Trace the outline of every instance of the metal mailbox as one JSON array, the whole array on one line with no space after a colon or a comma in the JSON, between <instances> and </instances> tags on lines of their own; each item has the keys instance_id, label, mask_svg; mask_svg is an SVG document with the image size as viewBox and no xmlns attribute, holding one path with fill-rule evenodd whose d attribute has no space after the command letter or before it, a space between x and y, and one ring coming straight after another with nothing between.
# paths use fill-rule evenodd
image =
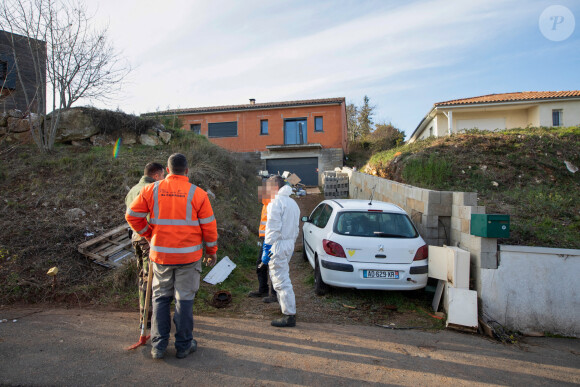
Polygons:
<instances>
[{"instance_id":1,"label":"metal mailbox","mask_svg":"<svg viewBox=\"0 0 580 387\"><path fill-rule=\"evenodd\" d=\"M509 238L510 230L510 216L502 214L471 214L471 224L470 229L471 235L490 238Z\"/></svg>"}]
</instances>

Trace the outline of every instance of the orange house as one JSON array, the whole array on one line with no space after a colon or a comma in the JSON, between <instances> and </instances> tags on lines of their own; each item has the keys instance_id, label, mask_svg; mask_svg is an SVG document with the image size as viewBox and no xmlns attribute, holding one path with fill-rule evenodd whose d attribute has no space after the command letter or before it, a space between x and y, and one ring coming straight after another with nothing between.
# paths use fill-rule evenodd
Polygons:
<instances>
[{"instance_id":1,"label":"orange house","mask_svg":"<svg viewBox=\"0 0 580 387\"><path fill-rule=\"evenodd\" d=\"M179 109L144 114L144 116L177 116L183 124L182 130L190 130L207 137L213 143L234 152L241 153L248 157L261 160L262 168L274 173L289 171L297 174L305 185L318 185L320 181L320 172L343 166L343 158L347 150L347 127L345 98L328 98L322 99L261 103L250 98L250 104Z\"/></svg>"}]
</instances>

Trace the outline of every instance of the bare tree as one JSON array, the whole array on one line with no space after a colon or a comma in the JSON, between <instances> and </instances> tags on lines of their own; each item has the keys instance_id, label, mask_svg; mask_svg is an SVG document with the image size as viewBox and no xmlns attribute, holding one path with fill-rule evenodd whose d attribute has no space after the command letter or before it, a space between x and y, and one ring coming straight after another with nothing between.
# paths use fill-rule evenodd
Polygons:
<instances>
[{"instance_id":1,"label":"bare tree","mask_svg":"<svg viewBox=\"0 0 580 387\"><path fill-rule=\"evenodd\" d=\"M50 151L53 146L61 110L69 108L81 98L97 100L111 97L116 92L120 90L121 83L131 69L109 42L107 38L108 28L97 29L92 26L93 17L87 13L86 5L81 0L5 0L0 6L0 29L23 36L28 39L31 45L36 41L46 41L46 66L38 57L38 48L33 52L34 47L30 46L35 69L41 80L41 74L45 72L48 76L48 87L52 104L51 120L42 120L38 128L34 128L34 123L31 115L30 123L34 140L43 151ZM43 83L34 95L25 96L30 109L34 96L42 101L42 106L46 106L47 92ZM15 65L21 85L24 88L21 74L22 64L15 60Z\"/></svg>"}]
</instances>

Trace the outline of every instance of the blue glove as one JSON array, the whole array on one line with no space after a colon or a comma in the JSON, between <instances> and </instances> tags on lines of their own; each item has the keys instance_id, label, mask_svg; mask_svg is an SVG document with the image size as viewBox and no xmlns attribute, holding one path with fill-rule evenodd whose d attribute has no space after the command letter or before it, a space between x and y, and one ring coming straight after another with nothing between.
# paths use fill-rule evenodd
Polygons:
<instances>
[{"instance_id":1,"label":"blue glove","mask_svg":"<svg viewBox=\"0 0 580 387\"><path fill-rule=\"evenodd\" d=\"M271 251L272 245L264 243L263 245L262 258L262 263L266 265L269 263L271 255Z\"/></svg>"}]
</instances>

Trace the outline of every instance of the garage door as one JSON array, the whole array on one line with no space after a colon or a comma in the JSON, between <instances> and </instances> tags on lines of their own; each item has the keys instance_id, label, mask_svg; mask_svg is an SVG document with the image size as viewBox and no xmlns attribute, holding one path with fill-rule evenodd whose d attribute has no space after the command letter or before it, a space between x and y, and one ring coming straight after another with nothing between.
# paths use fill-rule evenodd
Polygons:
<instances>
[{"instance_id":1,"label":"garage door","mask_svg":"<svg viewBox=\"0 0 580 387\"><path fill-rule=\"evenodd\" d=\"M277 159L270 159L266 161L266 169L271 173L275 174L279 172L281 175L285 170L296 174L301 178L301 183L310 186L318 186L318 157L313 157L311 158L299 158Z\"/></svg>"}]
</instances>

